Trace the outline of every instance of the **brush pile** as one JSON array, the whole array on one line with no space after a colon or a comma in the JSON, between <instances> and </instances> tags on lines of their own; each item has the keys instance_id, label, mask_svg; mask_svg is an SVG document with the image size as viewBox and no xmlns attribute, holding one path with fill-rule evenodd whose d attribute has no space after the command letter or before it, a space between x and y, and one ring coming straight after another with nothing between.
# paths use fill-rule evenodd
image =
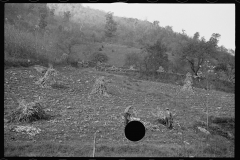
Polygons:
<instances>
[{"instance_id":1,"label":"brush pile","mask_svg":"<svg viewBox=\"0 0 240 160\"><path fill-rule=\"evenodd\" d=\"M53 66L51 65L49 65L49 67L45 73L43 77L41 77L37 82L36 80L35 84L39 85L43 88L47 88L51 87L52 84L56 83L53 77L57 74L57 72L54 68L53 70Z\"/></svg>"},{"instance_id":2,"label":"brush pile","mask_svg":"<svg viewBox=\"0 0 240 160\"><path fill-rule=\"evenodd\" d=\"M181 91L194 93L193 88L192 89L193 82L191 73L188 72L186 75L186 79L184 80L184 84L182 88L181 87Z\"/></svg>"},{"instance_id":3,"label":"brush pile","mask_svg":"<svg viewBox=\"0 0 240 160\"><path fill-rule=\"evenodd\" d=\"M104 78L104 76L100 76L102 77L97 78L94 84L89 96L92 95L96 95L100 96L102 95L107 97L111 97L110 96L107 92L106 81Z\"/></svg>"},{"instance_id":4,"label":"brush pile","mask_svg":"<svg viewBox=\"0 0 240 160\"><path fill-rule=\"evenodd\" d=\"M19 100L18 99L19 106L13 112L12 111L8 117L10 123L11 122L30 122L42 119L47 119L48 117L48 116L43 109L43 104L42 104L38 101L28 103L23 99Z\"/></svg>"}]
</instances>

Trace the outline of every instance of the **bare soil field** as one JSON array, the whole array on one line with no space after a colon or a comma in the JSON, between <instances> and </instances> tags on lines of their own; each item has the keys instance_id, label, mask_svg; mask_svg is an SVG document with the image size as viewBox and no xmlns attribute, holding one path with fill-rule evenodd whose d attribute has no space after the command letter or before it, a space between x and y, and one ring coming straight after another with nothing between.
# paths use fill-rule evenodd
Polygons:
<instances>
[{"instance_id":1,"label":"bare soil field","mask_svg":"<svg viewBox=\"0 0 240 160\"><path fill-rule=\"evenodd\" d=\"M9 94L14 93L18 98L22 98L29 102L36 100L39 96L45 103L44 111L52 116L47 120L40 120L30 123L4 122L4 156L9 157L15 156L44 157L91 157L93 150L93 135L98 130L96 137L96 144L95 157L234 157L235 143L234 145L235 133L235 94L226 93L217 91L208 91L201 89L195 89L195 94L182 93L180 90L182 86L169 84L146 81L142 81L123 76L100 72L90 69L79 69L68 67L60 67L55 69L60 73L53 78L63 85L54 85L49 88L42 88L35 84L38 79L43 76L32 67L27 68L10 68L5 70L4 93L4 118L8 116L17 106ZM164 109L168 107L173 114L173 129L167 129L164 125L159 125L159 130L147 130L144 138L137 142L128 141L124 134L124 126L122 115L125 108L130 105L134 106L138 112L141 121L148 122L156 124L155 118L151 115L151 111L159 107ZM110 97L100 97L94 96L87 98L95 81L98 76L105 76L109 81L107 87ZM19 126L30 126L38 129L39 133L29 135L27 131L17 132L15 128ZM207 129L206 123L207 119L207 98L209 92L208 102L209 124ZM200 131L198 127L206 128L211 134L206 134Z\"/></svg>"}]
</instances>

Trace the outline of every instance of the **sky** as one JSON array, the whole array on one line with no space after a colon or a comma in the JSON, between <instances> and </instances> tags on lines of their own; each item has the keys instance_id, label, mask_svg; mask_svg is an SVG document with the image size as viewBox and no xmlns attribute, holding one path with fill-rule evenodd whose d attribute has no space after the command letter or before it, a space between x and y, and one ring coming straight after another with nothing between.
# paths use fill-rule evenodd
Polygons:
<instances>
[{"instance_id":1,"label":"sky","mask_svg":"<svg viewBox=\"0 0 240 160\"><path fill-rule=\"evenodd\" d=\"M218 44L219 46L224 45L227 49L231 49L235 50L235 4L172 4L143 4L111 3L87 3L82 6L88 6L91 8L102 10L107 12L109 11L113 12L115 16L133 18L135 18L143 20L147 20L151 22L158 20L161 27L172 26L173 31L182 33L183 28L188 36L193 36L195 32L200 32L200 37L204 36L206 40L210 40L209 39L213 33L219 33L221 36Z\"/></svg>"}]
</instances>

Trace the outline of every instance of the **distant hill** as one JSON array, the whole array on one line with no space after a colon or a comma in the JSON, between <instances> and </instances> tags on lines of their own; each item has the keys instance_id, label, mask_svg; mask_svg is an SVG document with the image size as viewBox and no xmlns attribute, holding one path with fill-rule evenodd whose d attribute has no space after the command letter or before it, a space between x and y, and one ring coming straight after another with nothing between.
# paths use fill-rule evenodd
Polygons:
<instances>
[{"instance_id":1,"label":"distant hill","mask_svg":"<svg viewBox=\"0 0 240 160\"><path fill-rule=\"evenodd\" d=\"M111 43L113 44L108 44L104 42L104 39L100 38L102 42L91 44L82 44L84 45L74 47L74 52L77 53L77 57L83 59L87 56L83 56L88 52L97 52L100 46L103 45L106 47L101 50L108 55L110 59L109 63L118 66L122 66L124 63L124 59L126 54L135 52L136 53L141 53L141 48L148 44L153 44L161 34L165 38L166 44L170 45L172 44L167 42L172 41L172 38L176 39L177 36L181 38L181 35L179 35L172 30L170 26L164 27L156 26L152 23L133 18L129 18L114 16L114 20L116 21L118 25L117 36L116 40ZM105 15L108 13L97 9L93 9L88 7L84 7L80 4L68 4L64 5L58 4L47 4L48 8L55 9L55 15L62 16L65 11L70 11L72 15L71 22L78 22L82 27L82 31L86 34L93 34L97 37L104 37L104 28L106 21ZM174 55L170 49L168 53L170 61L174 62Z\"/></svg>"},{"instance_id":2,"label":"distant hill","mask_svg":"<svg viewBox=\"0 0 240 160\"><path fill-rule=\"evenodd\" d=\"M110 39L105 36L105 31L106 17L107 12L82 6L81 4L44 3L38 4L22 3L24 4L9 4L5 5L5 27L9 29L5 31L5 49L7 53L15 54L17 49L21 48L21 52L25 54L43 56L43 59L47 57L47 59L56 59L65 52L75 59L85 59L93 53L96 52L101 52L108 55L110 64L118 66L123 66L124 64L125 55L132 53L136 53L141 56L145 56L144 50L148 46L153 46L159 39L167 48L168 59L170 62L167 67L174 72L179 73L185 73L190 68L189 63L181 59L181 51L187 43L193 40L193 36L189 36L183 33L178 33L173 31L171 26L160 27L161 22L155 21L152 23L146 20L141 20L134 18L127 18L115 16L113 14L113 19L117 24L117 28L116 35ZM46 28L42 31L48 31L50 34L41 38L40 30L38 30L42 13L46 14ZM231 50L227 50L224 46L217 46L218 53L215 57L225 61L224 54L228 53L235 54L235 51ZM66 47L65 44L71 43L71 36L75 37L80 42ZM70 18L64 18L64 12L70 11ZM67 31L68 38L62 38L65 33L63 30ZM38 46L43 46L45 47L35 49L38 42ZM51 41L55 45L49 45ZM199 40L204 37L199 36ZM21 43L17 39L21 39ZM14 50L12 46L16 47Z\"/></svg>"}]
</instances>

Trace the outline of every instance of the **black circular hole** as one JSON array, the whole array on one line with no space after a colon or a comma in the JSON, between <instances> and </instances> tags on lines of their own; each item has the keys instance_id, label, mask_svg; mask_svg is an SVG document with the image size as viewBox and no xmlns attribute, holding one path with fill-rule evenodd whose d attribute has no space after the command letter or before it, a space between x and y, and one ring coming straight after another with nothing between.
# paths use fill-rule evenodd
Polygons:
<instances>
[{"instance_id":1,"label":"black circular hole","mask_svg":"<svg viewBox=\"0 0 240 160\"><path fill-rule=\"evenodd\" d=\"M145 135L145 128L143 124L139 121L132 121L128 123L125 127L125 134L126 138L130 140L130 141L134 141L135 142L141 140Z\"/></svg>"}]
</instances>

